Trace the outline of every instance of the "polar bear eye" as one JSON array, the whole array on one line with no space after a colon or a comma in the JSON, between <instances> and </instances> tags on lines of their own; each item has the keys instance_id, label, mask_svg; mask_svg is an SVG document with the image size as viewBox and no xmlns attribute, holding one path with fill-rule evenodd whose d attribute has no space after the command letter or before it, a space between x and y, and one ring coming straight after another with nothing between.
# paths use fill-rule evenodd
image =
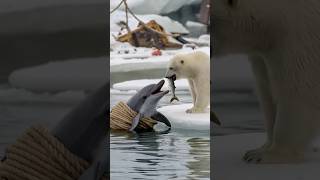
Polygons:
<instances>
[{"instance_id":1,"label":"polar bear eye","mask_svg":"<svg viewBox=\"0 0 320 180\"><path fill-rule=\"evenodd\" d=\"M179 61L182 63L180 64L184 64L184 61L183 60Z\"/></svg>"},{"instance_id":2,"label":"polar bear eye","mask_svg":"<svg viewBox=\"0 0 320 180\"><path fill-rule=\"evenodd\" d=\"M175 68L171 67L170 66L169 70L173 70Z\"/></svg>"}]
</instances>

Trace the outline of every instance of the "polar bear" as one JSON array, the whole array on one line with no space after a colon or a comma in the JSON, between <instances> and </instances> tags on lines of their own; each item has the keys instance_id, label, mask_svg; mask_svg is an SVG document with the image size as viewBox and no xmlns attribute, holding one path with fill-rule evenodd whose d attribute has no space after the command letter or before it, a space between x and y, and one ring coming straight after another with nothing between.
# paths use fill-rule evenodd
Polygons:
<instances>
[{"instance_id":1,"label":"polar bear","mask_svg":"<svg viewBox=\"0 0 320 180\"><path fill-rule=\"evenodd\" d=\"M172 78L174 75L176 79L188 79L190 90L192 96L193 102L193 107L185 112L190 113L201 113L205 111L209 104L210 100L210 60L209 56L205 53L200 51L193 51L195 52L188 53L178 54L173 57L170 61L168 65L167 70L165 77L168 78Z\"/></svg>"},{"instance_id":2,"label":"polar bear","mask_svg":"<svg viewBox=\"0 0 320 180\"><path fill-rule=\"evenodd\" d=\"M261 106L264 112L266 121L267 140L263 146L257 149L248 151L244 156L244 160L250 163L293 163L303 161L306 149L316 135L320 125L320 30L319 12L320 4L318 1L293 1L279 0L275 1L263 0L216 0L212 10L213 32L214 45L213 50L213 58L229 54L247 54L251 63L255 77Z\"/></svg>"}]
</instances>

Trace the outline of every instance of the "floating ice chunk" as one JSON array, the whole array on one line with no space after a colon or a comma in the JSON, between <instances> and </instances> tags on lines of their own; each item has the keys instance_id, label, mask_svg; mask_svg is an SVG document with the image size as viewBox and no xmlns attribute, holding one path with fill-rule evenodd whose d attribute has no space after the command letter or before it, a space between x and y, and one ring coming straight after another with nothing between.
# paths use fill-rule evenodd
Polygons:
<instances>
[{"instance_id":1,"label":"floating ice chunk","mask_svg":"<svg viewBox=\"0 0 320 180\"><path fill-rule=\"evenodd\" d=\"M187 21L185 25L186 27L190 32L190 36L194 37L198 37L199 35L204 34L207 32L207 25L197 22L191 21Z\"/></svg>"},{"instance_id":2,"label":"floating ice chunk","mask_svg":"<svg viewBox=\"0 0 320 180\"><path fill-rule=\"evenodd\" d=\"M210 129L210 112L209 114L210 109L208 107L207 112L203 113L193 113L191 114L184 112L188 109L192 107L192 104L182 104L178 105L171 105L162 107L157 110L162 113L165 117L166 116L171 123L173 129L181 129L200 130L204 130L209 131Z\"/></svg>"},{"instance_id":3,"label":"floating ice chunk","mask_svg":"<svg viewBox=\"0 0 320 180\"><path fill-rule=\"evenodd\" d=\"M186 5L198 3L201 3L201 0L173 0L175 1L169 0L160 0L162 1L156 0L131 0L127 1L128 5L132 10L134 12L140 14L148 14L152 13L157 14L165 14L176 11L177 10ZM110 8L112 9L116 7L119 3L121 1L117 0L119 1L112 0L111 2L110 0ZM124 9L123 5L120 9Z\"/></svg>"},{"instance_id":4,"label":"floating ice chunk","mask_svg":"<svg viewBox=\"0 0 320 180\"><path fill-rule=\"evenodd\" d=\"M150 84L154 84L158 83L161 79L143 79L139 80L134 80L117 83L113 85L113 89L123 91L135 90L137 91ZM175 81L176 91L189 91L189 87L188 82L186 79L180 79L182 80L177 80ZM163 90L167 90L169 89L169 85L167 79L165 79L166 81L162 89Z\"/></svg>"},{"instance_id":5,"label":"floating ice chunk","mask_svg":"<svg viewBox=\"0 0 320 180\"><path fill-rule=\"evenodd\" d=\"M150 14L146 15L137 15L137 17L141 20L146 23L150 21L150 20L154 20L159 24L168 32L175 33L188 34L189 32L182 24L177 21L175 21L168 17L155 14ZM121 11L115 11L114 13L110 15L110 32L114 32L114 35L118 35L116 33L120 32L121 28L117 24L121 21L125 21L125 16L126 18L125 12ZM130 16L128 21L130 22L128 24L131 29L133 29L137 28L138 22L138 21L131 16Z\"/></svg>"}]
</instances>

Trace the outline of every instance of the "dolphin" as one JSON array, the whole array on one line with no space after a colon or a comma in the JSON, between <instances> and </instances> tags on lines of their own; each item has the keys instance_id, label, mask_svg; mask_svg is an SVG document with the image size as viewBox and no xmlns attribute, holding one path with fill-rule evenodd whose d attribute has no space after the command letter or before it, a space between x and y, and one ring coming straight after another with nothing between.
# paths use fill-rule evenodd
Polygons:
<instances>
[{"instance_id":1,"label":"dolphin","mask_svg":"<svg viewBox=\"0 0 320 180\"><path fill-rule=\"evenodd\" d=\"M107 83L89 95L81 102L77 105L68 113L67 113L51 132L59 141L73 153L79 157L89 162L91 165L83 174L80 179L84 180L88 179L97 180L104 174L108 175L109 165L109 158L107 154L108 147L106 147L108 132L108 122L110 114L109 107L110 107L109 94L109 84ZM96 152L101 152L102 157L98 156Z\"/></svg>"},{"instance_id":2,"label":"dolphin","mask_svg":"<svg viewBox=\"0 0 320 180\"><path fill-rule=\"evenodd\" d=\"M143 104L135 118L133 119L131 128L129 129L132 131L135 129L140 121L141 118L146 117L151 117L159 112L156 111L156 107L158 103L163 96L169 92L168 90L166 91L161 91L154 94L149 95ZM172 125L168 126L171 127L171 126Z\"/></svg>"},{"instance_id":3,"label":"dolphin","mask_svg":"<svg viewBox=\"0 0 320 180\"><path fill-rule=\"evenodd\" d=\"M151 84L146 86L140 90L132 97L127 101L127 105L134 111L139 113L141 108L144 104L148 97L150 97L150 96L158 93L161 92L161 89L165 82L166 81L162 80L156 84ZM171 127L171 123L169 121L162 113L156 111L152 114L151 118L159 122L161 122L165 124L169 127ZM154 102L157 103L159 102Z\"/></svg>"},{"instance_id":4,"label":"dolphin","mask_svg":"<svg viewBox=\"0 0 320 180\"><path fill-rule=\"evenodd\" d=\"M67 147L71 152L80 157L88 161L88 162L92 162L95 156L95 151L106 136L109 117L110 116L109 111L110 104L108 94L109 84L107 83L101 87L97 90L89 95L73 109L63 117L61 121L53 128L52 133L55 137Z\"/></svg>"}]
</instances>

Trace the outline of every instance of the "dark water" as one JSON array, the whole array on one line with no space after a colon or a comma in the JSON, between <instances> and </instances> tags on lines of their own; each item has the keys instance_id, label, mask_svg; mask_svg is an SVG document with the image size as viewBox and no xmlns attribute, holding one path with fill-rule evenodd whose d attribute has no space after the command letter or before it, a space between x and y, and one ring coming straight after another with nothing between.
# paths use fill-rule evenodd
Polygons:
<instances>
[{"instance_id":1,"label":"dark water","mask_svg":"<svg viewBox=\"0 0 320 180\"><path fill-rule=\"evenodd\" d=\"M111 145L111 175L112 179L170 179L210 179L210 137L209 132L178 130L173 130L166 134L149 133L139 134L135 134L123 132L112 132L110 137ZM211 129L211 136L253 132L258 132L263 131L262 115L259 110L258 103L255 95L251 92L229 93L217 93L215 97L214 111L216 112L223 124L223 126ZM120 101L126 101L132 95L111 95L111 107ZM178 96L182 103L191 102L191 97L186 95L184 96ZM168 105L170 96L164 98L160 101L159 106Z\"/></svg>"},{"instance_id":2,"label":"dark water","mask_svg":"<svg viewBox=\"0 0 320 180\"><path fill-rule=\"evenodd\" d=\"M154 133L135 134L122 132L112 132L110 140L111 154L111 179L209 179L210 173L210 139L209 132L177 130L173 130L166 134ZM30 126L36 124L42 124L51 128L60 120L62 116L83 99L84 95L76 95L77 92L70 94L69 98L57 98L56 94L40 93L33 93L23 90L16 90L10 87L6 84L1 84L0 89L0 156L7 145L11 143ZM262 131L262 116L257 104L256 97L251 94L242 93L225 93L216 95L214 108L223 124L223 127L216 127L211 130L211 137L218 135L222 135ZM113 95L111 98L111 106L120 101L125 101L132 95ZM179 96L181 103L191 102L190 96L183 96ZM166 105L171 96L162 99L160 106Z\"/></svg>"},{"instance_id":3,"label":"dark water","mask_svg":"<svg viewBox=\"0 0 320 180\"><path fill-rule=\"evenodd\" d=\"M138 134L126 133L117 133L113 132L111 135L111 142L110 146L111 150L111 179L160 179L209 179L210 173L210 143L209 132L175 131L167 134L146 133L137 135Z\"/></svg>"},{"instance_id":4,"label":"dark water","mask_svg":"<svg viewBox=\"0 0 320 180\"><path fill-rule=\"evenodd\" d=\"M149 133L137 134L122 132L111 132L110 141L110 152L111 158L110 160L111 166L110 170L111 174L111 179L119 180L126 179L145 179L150 180L157 179L210 179L210 132L206 131L173 130L165 134L155 133ZM111 106L115 105L117 102L122 101L126 102L132 95L111 95ZM181 95L178 97L182 101L179 103L187 103L191 102L191 96ZM167 105L171 96L166 96L160 101L159 106Z\"/></svg>"}]
</instances>

